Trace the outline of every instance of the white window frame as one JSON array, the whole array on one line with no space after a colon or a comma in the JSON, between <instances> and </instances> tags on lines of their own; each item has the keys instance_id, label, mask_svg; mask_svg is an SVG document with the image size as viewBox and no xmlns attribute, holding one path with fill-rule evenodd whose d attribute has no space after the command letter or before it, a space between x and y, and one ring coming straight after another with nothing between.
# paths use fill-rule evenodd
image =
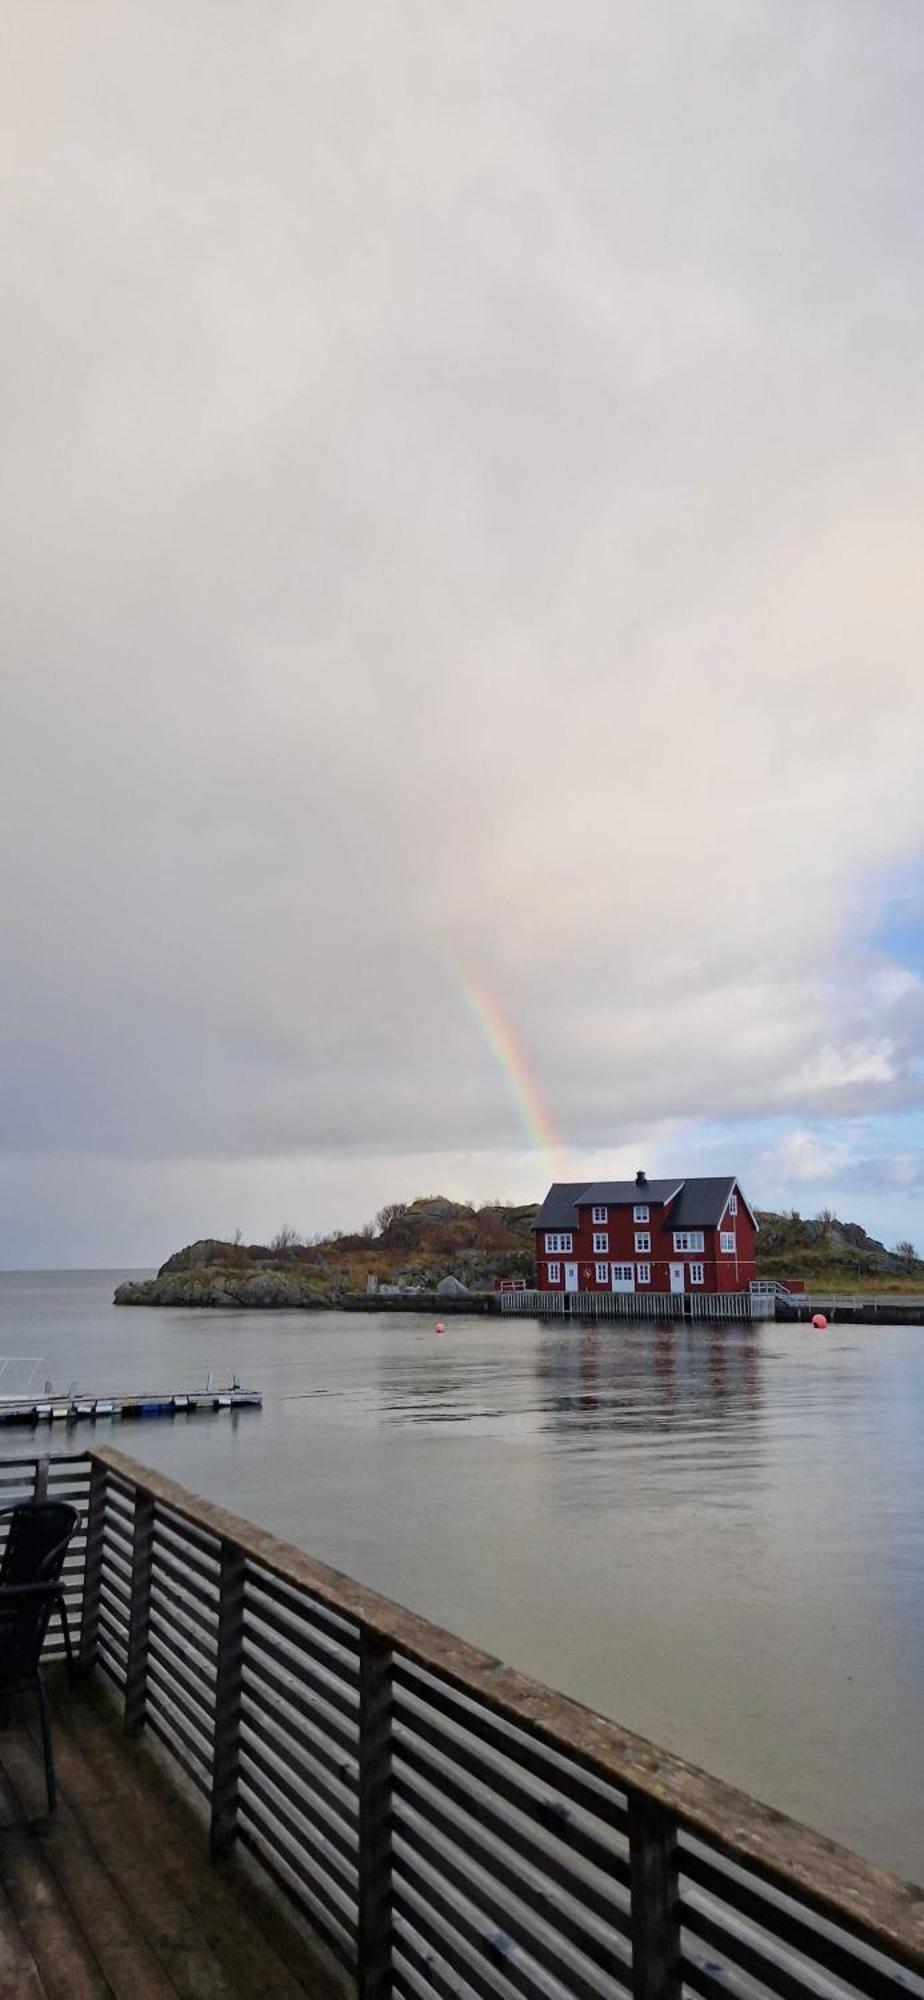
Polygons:
<instances>
[{"instance_id":1,"label":"white window frame","mask_svg":"<svg viewBox=\"0 0 924 2000\"><path fill-rule=\"evenodd\" d=\"M592 1208L592 1220L593 1224L606 1224L608 1219L608 1212L606 1206L602 1205L597 1205Z\"/></svg>"},{"instance_id":2,"label":"white window frame","mask_svg":"<svg viewBox=\"0 0 924 2000\"><path fill-rule=\"evenodd\" d=\"M704 1284L704 1267L703 1263L693 1261L689 1267L689 1280L691 1285L700 1285Z\"/></svg>"},{"instance_id":3,"label":"white window frame","mask_svg":"<svg viewBox=\"0 0 924 2000\"><path fill-rule=\"evenodd\" d=\"M609 1284L610 1274L610 1267L608 1262L597 1262L595 1265L595 1279L597 1283Z\"/></svg>"},{"instance_id":4,"label":"white window frame","mask_svg":"<svg viewBox=\"0 0 924 2000\"><path fill-rule=\"evenodd\" d=\"M637 1255L650 1255L651 1251L651 1237L650 1232L636 1232L634 1239L634 1247Z\"/></svg>"},{"instance_id":5,"label":"white window frame","mask_svg":"<svg viewBox=\"0 0 924 2000\"><path fill-rule=\"evenodd\" d=\"M625 1285L634 1284L635 1276L635 1268L633 1263L614 1263L612 1265L612 1283Z\"/></svg>"},{"instance_id":6,"label":"white window frame","mask_svg":"<svg viewBox=\"0 0 924 2000\"><path fill-rule=\"evenodd\" d=\"M548 1283L557 1285L561 1283L561 1269L560 1262L548 1262Z\"/></svg>"},{"instance_id":7,"label":"white window frame","mask_svg":"<svg viewBox=\"0 0 924 2000\"><path fill-rule=\"evenodd\" d=\"M738 1212L738 1203L737 1194L733 1192L729 1198L728 1207L728 1214L733 1217L736 1217Z\"/></svg>"},{"instance_id":8,"label":"white window frame","mask_svg":"<svg viewBox=\"0 0 924 2000\"><path fill-rule=\"evenodd\" d=\"M545 1248L547 1253L559 1253L565 1255L572 1255L573 1232L545 1232Z\"/></svg>"},{"instance_id":9,"label":"white window frame","mask_svg":"<svg viewBox=\"0 0 924 2000\"><path fill-rule=\"evenodd\" d=\"M593 1250L594 1254L607 1254L609 1250L609 1240L607 1232L594 1232L593 1237Z\"/></svg>"},{"instance_id":10,"label":"white window frame","mask_svg":"<svg viewBox=\"0 0 924 2000\"><path fill-rule=\"evenodd\" d=\"M675 1254L695 1254L704 1252L704 1232L700 1230L691 1231L674 1231L673 1238Z\"/></svg>"},{"instance_id":11,"label":"white window frame","mask_svg":"<svg viewBox=\"0 0 924 2000\"><path fill-rule=\"evenodd\" d=\"M640 1262L637 1266L636 1275L638 1285L647 1285L651 1283L651 1268L650 1263L644 1262Z\"/></svg>"},{"instance_id":12,"label":"white window frame","mask_svg":"<svg viewBox=\"0 0 924 2000\"><path fill-rule=\"evenodd\" d=\"M649 1205L645 1204L638 1204L633 1207L633 1219L634 1223L648 1223L650 1219L650 1212Z\"/></svg>"},{"instance_id":13,"label":"white window frame","mask_svg":"<svg viewBox=\"0 0 924 2000\"><path fill-rule=\"evenodd\" d=\"M736 1255L736 1239L734 1231L720 1231L720 1251L725 1254Z\"/></svg>"}]
</instances>

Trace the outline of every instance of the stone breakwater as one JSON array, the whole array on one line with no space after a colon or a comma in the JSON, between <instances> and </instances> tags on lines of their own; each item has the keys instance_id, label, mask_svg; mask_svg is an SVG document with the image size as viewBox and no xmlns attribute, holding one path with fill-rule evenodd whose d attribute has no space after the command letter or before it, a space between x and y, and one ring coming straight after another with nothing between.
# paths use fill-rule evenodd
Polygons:
<instances>
[{"instance_id":1,"label":"stone breakwater","mask_svg":"<svg viewBox=\"0 0 924 2000\"><path fill-rule=\"evenodd\" d=\"M123 1282L114 1291L114 1304L127 1306L196 1307L231 1309L286 1309L314 1310L327 1308L342 1303L336 1295L311 1286L301 1274L261 1271L248 1273L176 1271L147 1280Z\"/></svg>"},{"instance_id":2,"label":"stone breakwater","mask_svg":"<svg viewBox=\"0 0 924 2000\"><path fill-rule=\"evenodd\" d=\"M433 1291L398 1294L352 1294L336 1289L325 1292L308 1286L298 1275L273 1272L254 1273L239 1277L223 1273L172 1272L145 1281L127 1281L118 1286L113 1296L116 1305L251 1310L338 1310L343 1311L435 1313L443 1318L456 1314L483 1314L497 1311L497 1301L490 1295L446 1295Z\"/></svg>"}]
</instances>

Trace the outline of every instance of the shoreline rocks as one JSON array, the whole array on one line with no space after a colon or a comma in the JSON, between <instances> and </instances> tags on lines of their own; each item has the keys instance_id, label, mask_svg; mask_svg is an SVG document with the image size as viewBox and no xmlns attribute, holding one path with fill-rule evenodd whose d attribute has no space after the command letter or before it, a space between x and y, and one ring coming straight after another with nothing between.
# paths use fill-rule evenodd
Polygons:
<instances>
[{"instance_id":1,"label":"shoreline rocks","mask_svg":"<svg viewBox=\"0 0 924 2000\"><path fill-rule=\"evenodd\" d=\"M405 1312L480 1315L498 1310L492 1293L441 1293L436 1290L355 1294L341 1289L310 1289L299 1275L268 1271L237 1275L224 1271L198 1270L163 1274L151 1279L125 1281L115 1289L114 1303L121 1306L240 1310L278 1310L374 1312Z\"/></svg>"},{"instance_id":2,"label":"shoreline rocks","mask_svg":"<svg viewBox=\"0 0 924 2000\"><path fill-rule=\"evenodd\" d=\"M114 1291L114 1304L128 1306L168 1306L258 1310L263 1309L284 1309L315 1310L328 1308L339 1302L334 1295L311 1286L300 1274L269 1271L236 1274L230 1271L186 1270L162 1274L148 1280L123 1282Z\"/></svg>"}]
</instances>

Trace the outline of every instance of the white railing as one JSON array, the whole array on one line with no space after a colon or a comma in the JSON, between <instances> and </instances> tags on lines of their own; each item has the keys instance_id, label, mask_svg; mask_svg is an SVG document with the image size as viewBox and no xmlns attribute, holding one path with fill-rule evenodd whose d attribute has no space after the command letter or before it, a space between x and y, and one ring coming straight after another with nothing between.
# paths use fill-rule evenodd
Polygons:
<instances>
[{"instance_id":1,"label":"white railing","mask_svg":"<svg viewBox=\"0 0 924 2000\"><path fill-rule=\"evenodd\" d=\"M501 1313L537 1317L642 1319L664 1321L695 1320L748 1320L753 1316L750 1291L712 1294L657 1292L572 1292L533 1290L499 1295Z\"/></svg>"}]
</instances>

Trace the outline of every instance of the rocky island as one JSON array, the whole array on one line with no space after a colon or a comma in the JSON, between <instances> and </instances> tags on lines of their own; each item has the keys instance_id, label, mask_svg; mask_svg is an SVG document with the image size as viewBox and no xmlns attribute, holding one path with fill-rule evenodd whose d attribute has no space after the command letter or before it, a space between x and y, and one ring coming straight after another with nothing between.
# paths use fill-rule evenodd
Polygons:
<instances>
[{"instance_id":1,"label":"rocky island","mask_svg":"<svg viewBox=\"0 0 924 2000\"><path fill-rule=\"evenodd\" d=\"M390 1203L361 1231L305 1240L286 1226L269 1245L203 1238L170 1256L153 1279L123 1282L115 1292L116 1304L257 1309L325 1309L370 1302L386 1306L390 1297L439 1296L442 1307L491 1292L497 1275L532 1278L534 1204L507 1206L495 1202L478 1208L442 1197L422 1197L409 1204Z\"/></svg>"},{"instance_id":2,"label":"rocky island","mask_svg":"<svg viewBox=\"0 0 924 2000\"><path fill-rule=\"evenodd\" d=\"M113 1296L119 1305L315 1310L404 1303L439 1299L441 1309L475 1310L500 1277L534 1279L533 1226L538 1206L489 1203L479 1207L436 1196L391 1203L360 1231L307 1238L284 1226L269 1245L203 1237L170 1256L153 1279L121 1283ZM888 1250L858 1224L841 1223L827 1212L809 1221L793 1211L786 1215L759 1211L758 1270L761 1277L802 1278L810 1287L867 1292L924 1289L924 1264L909 1242Z\"/></svg>"}]
</instances>

